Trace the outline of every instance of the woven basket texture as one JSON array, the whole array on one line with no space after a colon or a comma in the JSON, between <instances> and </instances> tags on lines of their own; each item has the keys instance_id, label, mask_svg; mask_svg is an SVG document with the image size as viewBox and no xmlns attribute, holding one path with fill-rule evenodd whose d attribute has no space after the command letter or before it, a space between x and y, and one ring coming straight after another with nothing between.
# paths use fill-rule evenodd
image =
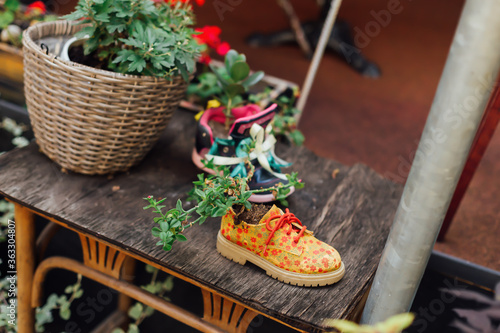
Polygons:
<instances>
[{"instance_id":1,"label":"woven basket texture","mask_svg":"<svg viewBox=\"0 0 500 333\"><path fill-rule=\"evenodd\" d=\"M187 83L179 76L169 80L154 77L126 75L98 69L72 62L59 59L58 56L63 43L82 27L66 21L57 21L37 24L29 28L23 37L25 96L33 130L40 150L64 169L84 174L108 174L126 170L141 161L158 139L185 94ZM48 45L49 52L40 46Z\"/></svg>"}]
</instances>

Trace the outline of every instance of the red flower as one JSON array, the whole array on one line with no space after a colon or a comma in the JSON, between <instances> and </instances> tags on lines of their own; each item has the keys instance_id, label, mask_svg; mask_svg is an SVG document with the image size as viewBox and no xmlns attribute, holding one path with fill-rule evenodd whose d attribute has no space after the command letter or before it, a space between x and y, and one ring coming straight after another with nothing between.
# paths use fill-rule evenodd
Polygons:
<instances>
[{"instance_id":1,"label":"red flower","mask_svg":"<svg viewBox=\"0 0 500 333\"><path fill-rule=\"evenodd\" d=\"M200 58L197 60L201 63L206 65L210 64L211 60L211 57L207 54L201 54Z\"/></svg>"},{"instance_id":2,"label":"red flower","mask_svg":"<svg viewBox=\"0 0 500 333\"><path fill-rule=\"evenodd\" d=\"M42 15L46 13L46 8L45 4L41 1L36 1L28 5L25 13L28 15L29 14Z\"/></svg>"},{"instance_id":3,"label":"red flower","mask_svg":"<svg viewBox=\"0 0 500 333\"><path fill-rule=\"evenodd\" d=\"M228 53L230 49L230 45L226 42L222 42L221 44L217 46L216 51L219 55L224 56Z\"/></svg>"},{"instance_id":4,"label":"red flower","mask_svg":"<svg viewBox=\"0 0 500 333\"><path fill-rule=\"evenodd\" d=\"M207 65L211 60L209 55L210 49L214 49L218 54L223 56L227 54L230 49L230 45L226 42L222 42L220 38L221 30L218 26L205 26L194 30L198 33L193 35L193 37L199 44L204 45L208 47L205 51L203 51L199 61ZM204 0L196 0L199 4L204 2Z\"/></svg>"},{"instance_id":5,"label":"red flower","mask_svg":"<svg viewBox=\"0 0 500 333\"><path fill-rule=\"evenodd\" d=\"M202 28L196 28L195 31L199 33L192 36L197 40L202 44L205 44L214 49L221 43L219 35L220 35L221 31L220 27L214 26L206 26Z\"/></svg>"}]
</instances>

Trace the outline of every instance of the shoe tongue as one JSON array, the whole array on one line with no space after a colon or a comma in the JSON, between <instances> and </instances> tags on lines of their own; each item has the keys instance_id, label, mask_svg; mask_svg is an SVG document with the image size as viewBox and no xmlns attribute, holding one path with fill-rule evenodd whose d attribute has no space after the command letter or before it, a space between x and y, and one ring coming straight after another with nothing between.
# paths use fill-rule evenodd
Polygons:
<instances>
[{"instance_id":1,"label":"shoe tongue","mask_svg":"<svg viewBox=\"0 0 500 333\"><path fill-rule=\"evenodd\" d=\"M268 125L269 122L273 119L275 114L276 104L274 104L266 109L258 113L237 119L230 130L229 134L233 139L238 141L246 138L250 136L250 130L253 124L258 124L264 128ZM254 105L252 106L248 106L246 107L259 108Z\"/></svg>"},{"instance_id":2,"label":"shoe tongue","mask_svg":"<svg viewBox=\"0 0 500 333\"><path fill-rule=\"evenodd\" d=\"M272 215L277 215L275 214L283 215L283 211L280 209L275 205L273 205L269 211L263 216L259 222L259 224L263 223Z\"/></svg>"}]
</instances>

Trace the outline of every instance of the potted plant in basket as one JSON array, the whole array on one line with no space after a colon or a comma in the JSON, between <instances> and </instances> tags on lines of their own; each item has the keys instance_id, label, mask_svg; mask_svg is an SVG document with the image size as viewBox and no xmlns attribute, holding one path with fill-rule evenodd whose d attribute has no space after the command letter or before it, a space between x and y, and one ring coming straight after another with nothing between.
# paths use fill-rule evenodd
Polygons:
<instances>
[{"instance_id":1,"label":"potted plant in basket","mask_svg":"<svg viewBox=\"0 0 500 333\"><path fill-rule=\"evenodd\" d=\"M41 151L65 169L86 174L107 174L126 170L140 161L156 142L185 93L187 82L195 67L195 59L199 56L202 46L194 40L194 15L189 1L113 0L80 0L74 12L64 18L71 21L62 21L38 24L27 30L23 39L25 63L25 94L35 136ZM73 37L82 40L84 44L69 48L69 60L60 59L60 51L64 45L52 41L61 39L65 42Z\"/></svg>"}]
</instances>

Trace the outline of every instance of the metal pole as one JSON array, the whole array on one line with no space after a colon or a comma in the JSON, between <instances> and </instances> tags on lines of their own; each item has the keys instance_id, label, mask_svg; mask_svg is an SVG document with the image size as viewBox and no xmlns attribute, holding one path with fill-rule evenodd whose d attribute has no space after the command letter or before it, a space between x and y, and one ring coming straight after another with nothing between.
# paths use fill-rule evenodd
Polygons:
<instances>
[{"instance_id":1,"label":"metal pole","mask_svg":"<svg viewBox=\"0 0 500 333\"><path fill-rule=\"evenodd\" d=\"M326 21L324 25L310 66L304 83L302 89L301 96L298 101L297 107L301 112L296 116L297 124L300 122L300 119L306 103L321 60L325 50L326 46L331 34L342 0L331 0L331 6L328 13Z\"/></svg>"},{"instance_id":2,"label":"metal pole","mask_svg":"<svg viewBox=\"0 0 500 333\"><path fill-rule=\"evenodd\" d=\"M404 190L363 314L361 322L371 324L382 321L395 314L409 311L455 188L467 158L469 150L489 97L493 89L500 65L500 0L466 0L443 73Z\"/></svg>"}]
</instances>

